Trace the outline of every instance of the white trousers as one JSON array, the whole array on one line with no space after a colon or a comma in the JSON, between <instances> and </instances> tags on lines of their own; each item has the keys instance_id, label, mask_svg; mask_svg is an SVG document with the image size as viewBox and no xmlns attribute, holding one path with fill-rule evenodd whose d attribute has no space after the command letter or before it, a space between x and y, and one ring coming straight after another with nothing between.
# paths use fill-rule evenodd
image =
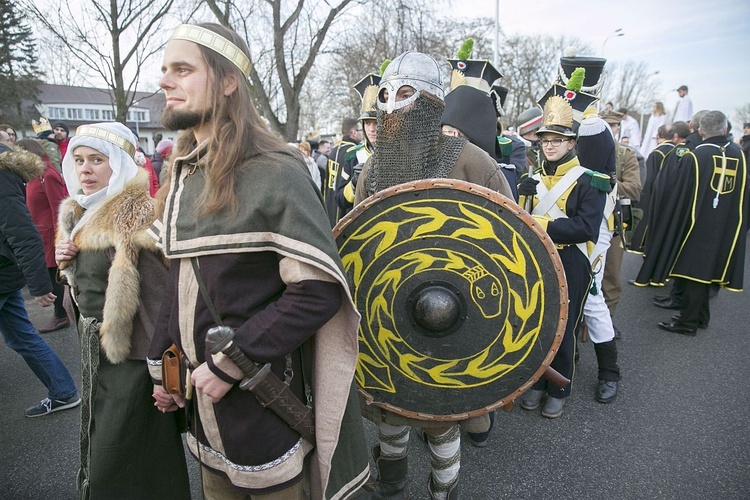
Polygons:
<instances>
[{"instance_id":1,"label":"white trousers","mask_svg":"<svg viewBox=\"0 0 750 500\"><path fill-rule=\"evenodd\" d=\"M609 247L613 234L609 229L606 219L601 222L599 236L590 259L595 265L594 279L596 284L597 294L589 293L584 306L584 314L585 322L588 328L588 335L592 342L596 344L610 341L614 339L614 330L611 317L601 288L607 251Z\"/></svg>"}]
</instances>

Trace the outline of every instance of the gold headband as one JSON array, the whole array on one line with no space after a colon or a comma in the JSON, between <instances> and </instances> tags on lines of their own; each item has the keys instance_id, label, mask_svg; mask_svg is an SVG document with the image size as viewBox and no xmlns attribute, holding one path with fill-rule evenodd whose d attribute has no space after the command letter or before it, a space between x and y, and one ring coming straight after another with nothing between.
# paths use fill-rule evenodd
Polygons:
<instances>
[{"instance_id":1,"label":"gold headband","mask_svg":"<svg viewBox=\"0 0 750 500\"><path fill-rule=\"evenodd\" d=\"M245 77L248 78L251 66L251 62L245 53L233 43L220 35L212 31L205 28L193 25L181 24L176 27L170 39L178 39L190 41L204 46L214 51L223 56L239 68Z\"/></svg>"},{"instance_id":2,"label":"gold headband","mask_svg":"<svg viewBox=\"0 0 750 500\"><path fill-rule=\"evenodd\" d=\"M76 135L88 136L100 139L110 143L118 147L127 153L133 159L135 152L135 146L128 138L108 129L95 125L81 125L76 130Z\"/></svg>"}]
</instances>

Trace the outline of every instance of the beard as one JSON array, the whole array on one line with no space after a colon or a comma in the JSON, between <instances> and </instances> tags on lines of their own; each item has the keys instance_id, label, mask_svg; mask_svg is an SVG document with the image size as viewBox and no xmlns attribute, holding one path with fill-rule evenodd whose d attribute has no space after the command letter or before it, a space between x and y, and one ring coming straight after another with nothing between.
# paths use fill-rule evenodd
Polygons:
<instances>
[{"instance_id":1,"label":"beard","mask_svg":"<svg viewBox=\"0 0 750 500\"><path fill-rule=\"evenodd\" d=\"M210 108L201 112L187 111L178 111L168 107L162 112L161 122L164 127L171 131L183 130L201 125L205 123L210 122L212 114Z\"/></svg>"}]
</instances>

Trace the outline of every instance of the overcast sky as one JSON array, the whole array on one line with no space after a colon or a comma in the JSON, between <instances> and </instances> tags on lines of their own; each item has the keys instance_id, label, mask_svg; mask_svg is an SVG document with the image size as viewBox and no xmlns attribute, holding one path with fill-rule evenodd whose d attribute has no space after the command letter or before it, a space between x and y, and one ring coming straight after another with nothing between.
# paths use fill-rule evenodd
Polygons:
<instances>
[{"instance_id":1,"label":"overcast sky","mask_svg":"<svg viewBox=\"0 0 750 500\"><path fill-rule=\"evenodd\" d=\"M750 28L750 0L690 0L676 1L644 0L577 0L573 2L546 0L499 0L501 28L506 35L573 35L586 42L597 51L596 56L600 56L604 41L620 27L625 36L607 39L603 54L609 61L621 63L629 60L644 61L650 71L660 71L656 77L661 85L656 97L670 107L678 97L674 89L683 84L688 86L694 109L718 109L731 116L738 107L750 102ZM496 0L454 0L446 14L464 18L477 16L495 18Z\"/></svg>"}]
</instances>

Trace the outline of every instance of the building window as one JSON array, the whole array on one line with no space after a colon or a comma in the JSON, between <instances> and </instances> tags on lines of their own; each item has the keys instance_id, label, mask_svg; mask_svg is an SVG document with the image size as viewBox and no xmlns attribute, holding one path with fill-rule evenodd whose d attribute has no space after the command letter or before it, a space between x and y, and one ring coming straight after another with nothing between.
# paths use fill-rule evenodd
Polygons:
<instances>
[{"instance_id":1,"label":"building window","mask_svg":"<svg viewBox=\"0 0 750 500\"><path fill-rule=\"evenodd\" d=\"M113 118L114 114L112 110L103 110L102 113L102 119L106 121L111 121L115 118Z\"/></svg>"},{"instance_id":2,"label":"building window","mask_svg":"<svg viewBox=\"0 0 750 500\"><path fill-rule=\"evenodd\" d=\"M55 107L49 107L47 113L49 119L57 120L61 120L66 119L65 108Z\"/></svg>"},{"instance_id":3,"label":"building window","mask_svg":"<svg viewBox=\"0 0 750 500\"><path fill-rule=\"evenodd\" d=\"M100 119L100 110L96 109L86 109L85 112L86 120L95 120L99 121Z\"/></svg>"},{"instance_id":4,"label":"building window","mask_svg":"<svg viewBox=\"0 0 750 500\"><path fill-rule=\"evenodd\" d=\"M79 108L67 108L67 119L74 120L82 120L83 118L83 110Z\"/></svg>"}]
</instances>

